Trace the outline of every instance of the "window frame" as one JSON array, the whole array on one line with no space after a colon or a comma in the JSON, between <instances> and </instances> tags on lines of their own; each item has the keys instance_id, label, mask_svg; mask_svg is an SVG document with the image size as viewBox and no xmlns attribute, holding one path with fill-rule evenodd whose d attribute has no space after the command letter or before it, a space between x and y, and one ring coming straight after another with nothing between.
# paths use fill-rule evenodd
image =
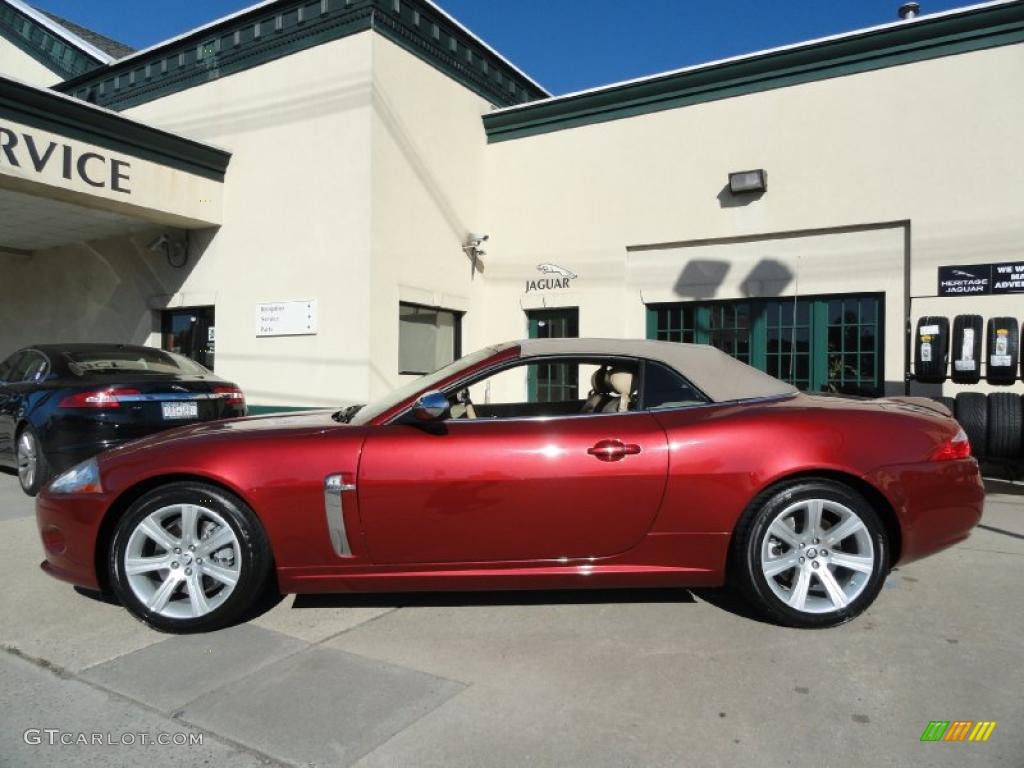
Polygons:
<instances>
[{"instance_id":1,"label":"window frame","mask_svg":"<svg viewBox=\"0 0 1024 768\"><path fill-rule=\"evenodd\" d=\"M399 300L399 317L398 330L399 334L398 375L424 376L434 371L416 371L403 369L401 357L401 307L408 307L436 312L446 312L452 314L455 321L453 327L453 358L451 362L458 360L462 357L462 323L465 312L441 306L435 306L414 302ZM445 362L435 370L450 364Z\"/></svg>"},{"instance_id":2,"label":"window frame","mask_svg":"<svg viewBox=\"0 0 1024 768\"><path fill-rule=\"evenodd\" d=\"M577 353L560 354L556 353L502 361L483 370L476 371L437 390L450 399L461 390L483 381L506 370L534 363L562 363L574 361L593 364L598 360L602 364L618 362L636 365L638 398L635 409L627 411L562 414L550 416L528 416L488 417L473 419L444 419L441 423L477 423L523 421L548 421L586 417L607 417L662 413L727 404L714 401L681 372L666 363L644 357L625 355L589 355ZM646 367L649 363L660 365L670 370L700 396L705 398L705 402L650 410L644 405L643 396ZM411 421L411 412L417 400L429 389L416 394L405 408L387 421L386 425L420 423Z\"/></svg>"}]
</instances>

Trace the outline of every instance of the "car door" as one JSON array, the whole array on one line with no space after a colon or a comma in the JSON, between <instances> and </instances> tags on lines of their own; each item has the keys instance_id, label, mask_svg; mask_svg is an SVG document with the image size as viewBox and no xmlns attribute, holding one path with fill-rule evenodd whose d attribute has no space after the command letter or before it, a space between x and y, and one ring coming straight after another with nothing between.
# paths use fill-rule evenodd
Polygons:
<instances>
[{"instance_id":1,"label":"car door","mask_svg":"<svg viewBox=\"0 0 1024 768\"><path fill-rule=\"evenodd\" d=\"M372 559L380 564L527 561L606 557L627 551L645 536L657 514L665 486L667 471L667 443L664 431L649 413L624 412L542 418L484 418L446 421L438 431L402 424L377 427L366 440L359 466L358 485L360 515Z\"/></svg>"}]
</instances>

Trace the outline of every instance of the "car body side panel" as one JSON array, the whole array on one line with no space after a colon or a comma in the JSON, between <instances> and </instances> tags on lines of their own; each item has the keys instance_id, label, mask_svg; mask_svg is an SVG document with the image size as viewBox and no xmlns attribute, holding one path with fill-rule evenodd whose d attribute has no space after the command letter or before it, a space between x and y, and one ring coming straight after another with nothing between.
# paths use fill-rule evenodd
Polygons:
<instances>
[{"instance_id":1,"label":"car body side panel","mask_svg":"<svg viewBox=\"0 0 1024 768\"><path fill-rule=\"evenodd\" d=\"M667 467L665 433L652 416L643 412L546 419L468 420L448 421L436 433L409 425L378 426L368 435L359 472L359 498L363 522L374 561L381 564L519 560L612 556L631 549L647 534L661 504ZM638 452L615 461L604 461L587 452L602 441L614 439L635 447Z\"/></svg>"},{"instance_id":2,"label":"car body side panel","mask_svg":"<svg viewBox=\"0 0 1024 768\"><path fill-rule=\"evenodd\" d=\"M890 466L871 472L866 479L880 489L891 502L900 521L902 534L901 564L913 561L946 548L968 537L981 518L984 502L984 485L975 459L962 460Z\"/></svg>"},{"instance_id":3,"label":"car body side panel","mask_svg":"<svg viewBox=\"0 0 1024 768\"><path fill-rule=\"evenodd\" d=\"M741 515L758 492L789 476L816 473L839 473L863 480L885 496L896 513L904 542L904 558L912 556L923 526L927 526L932 514L947 515L952 538L963 538L971 526L963 521L979 516L984 497L979 495L980 479L976 462L931 462L930 453L959 429L955 422L938 414L921 414L895 406L889 410L875 403L843 402L843 408L835 408L835 401L802 395L759 404L711 406L655 413L668 434L670 467L664 507L653 529L659 532L724 533L733 531ZM942 498L948 493L954 499L952 511L943 512ZM895 493L900 489L912 495L912 502Z\"/></svg>"}]
</instances>

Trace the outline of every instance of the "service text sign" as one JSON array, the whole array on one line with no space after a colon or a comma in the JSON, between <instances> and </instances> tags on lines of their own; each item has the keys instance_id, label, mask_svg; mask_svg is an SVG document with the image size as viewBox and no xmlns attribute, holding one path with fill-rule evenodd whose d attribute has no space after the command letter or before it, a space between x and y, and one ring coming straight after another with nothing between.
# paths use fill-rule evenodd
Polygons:
<instances>
[{"instance_id":1,"label":"service text sign","mask_svg":"<svg viewBox=\"0 0 1024 768\"><path fill-rule=\"evenodd\" d=\"M939 266L938 271L938 296L961 296L1024 293L1024 262L980 264L957 266Z\"/></svg>"},{"instance_id":2,"label":"service text sign","mask_svg":"<svg viewBox=\"0 0 1024 768\"><path fill-rule=\"evenodd\" d=\"M292 301L261 303L256 305L256 337L304 335L312 335L317 333L317 300L307 300L303 301Z\"/></svg>"}]
</instances>

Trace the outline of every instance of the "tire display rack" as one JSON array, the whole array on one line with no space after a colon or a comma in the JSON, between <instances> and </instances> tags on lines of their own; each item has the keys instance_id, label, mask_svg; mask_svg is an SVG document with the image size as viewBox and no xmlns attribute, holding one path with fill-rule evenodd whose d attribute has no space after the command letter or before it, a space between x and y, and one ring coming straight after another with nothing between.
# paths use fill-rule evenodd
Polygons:
<instances>
[{"instance_id":1,"label":"tire display rack","mask_svg":"<svg viewBox=\"0 0 1024 768\"><path fill-rule=\"evenodd\" d=\"M986 320L979 315L957 315L954 319L938 316L922 316L912 327L908 321L908 354L905 382L906 393L911 395L911 383L940 384L947 381L969 385L984 382L994 387L1010 387L1024 379L1024 350L1021 346L1020 324L1015 317L991 317ZM1013 392L993 392L961 391L954 397L936 395L932 398L949 408L968 436L974 454L987 474L1004 475L1010 478L1024 477L1024 395Z\"/></svg>"}]
</instances>

